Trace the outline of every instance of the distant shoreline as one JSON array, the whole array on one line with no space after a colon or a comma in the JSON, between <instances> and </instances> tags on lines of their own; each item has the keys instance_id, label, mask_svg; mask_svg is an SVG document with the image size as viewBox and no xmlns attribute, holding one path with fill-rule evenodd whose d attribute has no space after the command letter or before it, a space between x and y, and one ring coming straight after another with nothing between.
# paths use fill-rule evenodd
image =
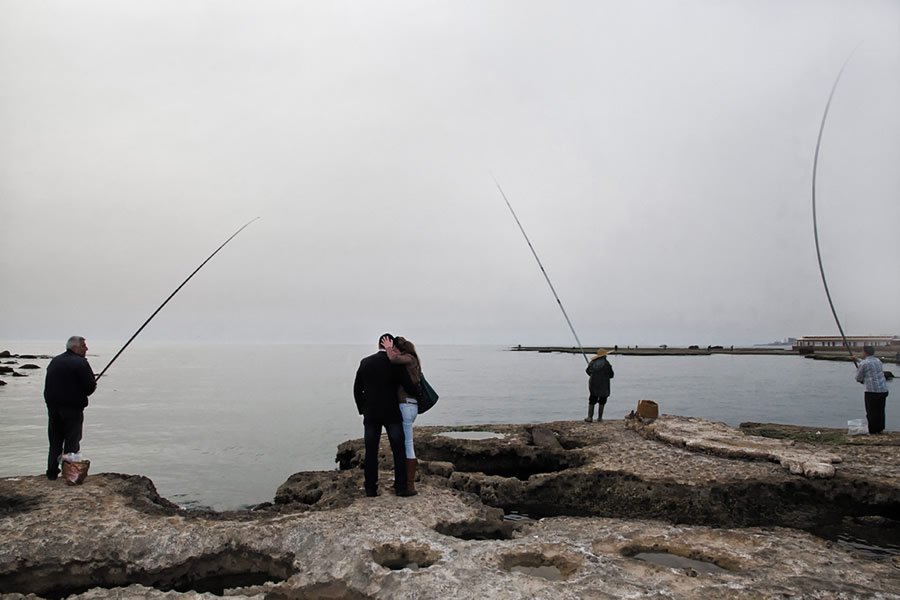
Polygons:
<instances>
[{"instance_id":1,"label":"distant shoreline","mask_svg":"<svg viewBox=\"0 0 900 600\"><path fill-rule=\"evenodd\" d=\"M616 355L657 356L702 356L714 354L746 354L769 355L799 355L799 352L786 348L754 347L702 347L698 348L676 347L639 347L585 347L584 352L590 355L596 354L599 349L604 349ZM556 352L581 354L581 349L577 347L543 346L512 346L509 350L516 351L551 353Z\"/></svg>"},{"instance_id":2,"label":"distant shoreline","mask_svg":"<svg viewBox=\"0 0 900 600\"><path fill-rule=\"evenodd\" d=\"M601 348L609 351L610 355L647 356L706 356L715 354L738 355L781 355L800 356L816 360L842 361L851 362L851 358L846 352L840 353L820 352L804 353L788 348L758 346L748 347L704 347L696 348L674 347L636 347L585 347L583 351L589 355L595 354ZM577 347L543 346L522 346L518 345L508 348L512 351L581 354L581 349ZM879 356L882 362L900 364L894 356Z\"/></svg>"}]
</instances>

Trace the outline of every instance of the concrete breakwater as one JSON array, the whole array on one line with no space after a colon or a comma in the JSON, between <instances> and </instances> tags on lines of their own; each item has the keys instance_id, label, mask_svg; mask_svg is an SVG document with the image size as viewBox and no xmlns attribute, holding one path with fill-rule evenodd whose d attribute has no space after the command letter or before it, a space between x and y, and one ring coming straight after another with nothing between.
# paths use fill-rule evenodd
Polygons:
<instances>
[{"instance_id":1,"label":"concrete breakwater","mask_svg":"<svg viewBox=\"0 0 900 600\"><path fill-rule=\"evenodd\" d=\"M602 348L616 355L641 356L704 356L714 354L771 355L799 355L799 352L786 348L752 347L719 346L673 347L642 347L634 346L598 347L593 346L583 348L589 357ZM582 348L562 346L525 346L517 345L509 348L513 351L551 353L569 353L580 354Z\"/></svg>"},{"instance_id":2,"label":"concrete breakwater","mask_svg":"<svg viewBox=\"0 0 900 600\"><path fill-rule=\"evenodd\" d=\"M843 348L802 352L788 348L719 346L710 346L670 347L666 346L652 347L625 346L601 347L585 347L584 351L589 357L601 349L609 350L611 355L632 356L705 356L721 354L726 355L767 355L802 356L807 359L848 362L853 360ZM508 348L513 351L551 353L581 354L582 349L577 347L557 346L524 346L519 345ZM876 349L876 356L885 363L900 364L895 352L884 353ZM861 353L858 359L862 358Z\"/></svg>"},{"instance_id":3,"label":"concrete breakwater","mask_svg":"<svg viewBox=\"0 0 900 600\"><path fill-rule=\"evenodd\" d=\"M900 435L893 433L856 439L835 432L750 424L744 431L704 420L664 415L650 422L635 418L601 423L559 422L536 425L487 425L459 428L419 427L414 435L422 466L418 497L400 498L388 494L390 470L386 439L382 441L382 495L376 498L362 498L361 439L341 443L336 457L341 470L297 473L279 487L272 502L242 512L185 511L159 496L150 480L136 475L91 474L83 486L70 487L35 476L0 479L0 593L4 600L22 600L27 593L43 598L214 598L221 596L264 599L475 598L739 598L788 597L900 599L900 550L889 547L900 531ZM843 531L878 531L885 535L880 554L864 553L828 536L809 534L819 525L836 525ZM531 520L503 518L510 511L530 514Z\"/></svg>"}]
</instances>

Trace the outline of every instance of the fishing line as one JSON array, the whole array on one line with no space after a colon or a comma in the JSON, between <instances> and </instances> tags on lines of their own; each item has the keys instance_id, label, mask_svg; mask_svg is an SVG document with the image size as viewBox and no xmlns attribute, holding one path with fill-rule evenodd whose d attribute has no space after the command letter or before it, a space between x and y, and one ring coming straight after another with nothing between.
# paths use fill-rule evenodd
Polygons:
<instances>
[{"instance_id":1,"label":"fishing line","mask_svg":"<svg viewBox=\"0 0 900 600\"><path fill-rule=\"evenodd\" d=\"M523 227L511 205L498 181L494 178L495 183L506 204L513 216L546 280L568 324L586 362L590 364L589 360L570 320L557 294L551 281L538 256Z\"/></svg>"},{"instance_id":2,"label":"fishing line","mask_svg":"<svg viewBox=\"0 0 900 600\"><path fill-rule=\"evenodd\" d=\"M258 216L247 223L228 238L185 279L149 317L131 337L106 366L96 377L97 381L103 375L128 346L144 328L193 276L229 242L253 222L259 219Z\"/></svg>"},{"instance_id":3,"label":"fishing line","mask_svg":"<svg viewBox=\"0 0 900 600\"><path fill-rule=\"evenodd\" d=\"M857 360L847 341L832 300L828 286L822 261L820 249L817 225L816 200L816 179L818 158L826 120L833 97L844 70L857 49L855 49L845 61L839 71L829 94L820 126L815 150L812 179L812 209L815 245L819 269L827 299L845 347L856 365L858 365Z\"/></svg>"}]
</instances>

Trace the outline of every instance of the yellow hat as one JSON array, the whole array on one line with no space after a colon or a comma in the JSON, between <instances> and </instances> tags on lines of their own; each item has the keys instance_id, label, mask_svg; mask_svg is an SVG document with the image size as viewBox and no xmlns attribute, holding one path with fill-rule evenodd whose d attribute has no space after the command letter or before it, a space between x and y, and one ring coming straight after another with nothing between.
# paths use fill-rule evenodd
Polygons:
<instances>
[{"instance_id":1,"label":"yellow hat","mask_svg":"<svg viewBox=\"0 0 900 600\"><path fill-rule=\"evenodd\" d=\"M609 351L605 349L598 349L596 354L593 356L591 360L605 356L609 353Z\"/></svg>"}]
</instances>

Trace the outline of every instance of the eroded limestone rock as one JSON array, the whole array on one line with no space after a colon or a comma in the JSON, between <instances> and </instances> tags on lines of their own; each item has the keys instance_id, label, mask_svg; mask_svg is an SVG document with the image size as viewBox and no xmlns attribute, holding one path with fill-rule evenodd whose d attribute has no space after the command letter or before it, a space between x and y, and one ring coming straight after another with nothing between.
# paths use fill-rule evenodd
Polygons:
<instances>
[{"instance_id":1,"label":"eroded limestone rock","mask_svg":"<svg viewBox=\"0 0 900 600\"><path fill-rule=\"evenodd\" d=\"M871 515L888 518L886 533L894 532L900 539L900 444L876 446L810 444L744 436L739 430L700 420L680 427L691 435L674 436L675 427L655 429L668 435L667 442L625 427L622 421L596 423L560 422L541 425L495 425L456 429L486 430L504 434L500 439L454 439L441 435L448 427L416 427L415 442L424 480L477 495L486 504L537 516L561 515L659 519L674 523L688 523L726 527L778 525L815 531L848 518ZM363 453L362 439L342 443L337 456L342 469L358 472ZM535 428L548 429L559 446L535 444ZM810 477L821 464L834 471L832 477ZM745 439L745 447L759 450L754 453L739 449L737 443L723 443L723 439ZM390 470L391 460L386 452L380 457L383 470ZM773 448L779 448L784 465L772 461ZM676 441L690 439L691 447ZM666 416L655 422L666 424Z\"/></svg>"},{"instance_id":2,"label":"eroded limestone rock","mask_svg":"<svg viewBox=\"0 0 900 600\"><path fill-rule=\"evenodd\" d=\"M246 598L278 600L300 598L383 599L443 598L508 600L532 597L566 600L600 598L740 599L788 597L900 599L900 571L889 563L864 560L803 532L776 528L725 530L641 520L563 517L520 523L517 530L479 539L473 530L502 523L500 510L486 508L467 494L423 482L418 497L357 498L339 509L286 513L245 510L240 518L209 518L209 514L184 512L158 496L147 478L102 474L89 476L83 486L71 487L39 477L0 479L0 540L0 598L20 600L29 592L48 599L73 594L69 600L111 598L132 600ZM716 574L662 566L637 558L643 553L668 554L719 565Z\"/></svg>"},{"instance_id":3,"label":"eroded limestone rock","mask_svg":"<svg viewBox=\"0 0 900 600\"><path fill-rule=\"evenodd\" d=\"M746 435L741 431L725 424L698 418L667 415L661 415L658 419L646 420L631 414L626 420L626 426L638 432L647 439L654 439L695 451L708 453L723 457L753 460L767 460L779 463L794 474L817 478L829 478L835 475L834 465L842 461L841 456L821 449L797 447L793 441Z\"/></svg>"},{"instance_id":4,"label":"eroded limestone rock","mask_svg":"<svg viewBox=\"0 0 900 600\"><path fill-rule=\"evenodd\" d=\"M504 434L495 439L456 439L440 435L447 427L416 427L416 447L422 463L418 497L399 498L389 494L391 461L386 450L381 459L382 496L362 498L361 439L341 444L338 457L344 470L295 474L279 487L274 502L249 511L214 512L186 511L160 497L148 478L111 474L90 475L82 487L36 477L0 479L0 598L20 600L29 593L53 600L73 593L72 600L214 598L224 595L257 600L415 598L732 598L804 597L900 599L900 569L896 560L866 558L825 539L775 525L813 528L824 523L872 532L896 543L900 513L900 452L890 436L862 445L782 444L796 456L841 456L831 479L795 475L765 454L734 452L720 426L692 425L692 441L716 437L721 441L701 448L648 438L618 422L586 423L579 421L536 425L496 425L467 428ZM536 521L506 519L503 508L538 516L560 515Z\"/></svg>"},{"instance_id":5,"label":"eroded limestone rock","mask_svg":"<svg viewBox=\"0 0 900 600\"><path fill-rule=\"evenodd\" d=\"M755 598L787 595L797 596L900 599L900 571L888 563L863 560L808 534L778 528L729 530L663 524L657 521L561 517L526 523L502 536L475 539L470 531L457 538L451 529L501 524L500 511L487 509L464 494L425 484L416 498L357 498L343 508L287 514L256 513L241 519L210 519L176 509L157 496L149 479L102 474L89 476L83 486L69 487L37 477L0 480L0 496L20 499L0 516L0 590L6 600L28 592L51 598L75 592L75 600L102 598L214 598L223 594L237 598L561 598ZM642 552L681 556L718 565L722 570L714 575L661 566L636 558Z\"/></svg>"}]
</instances>

